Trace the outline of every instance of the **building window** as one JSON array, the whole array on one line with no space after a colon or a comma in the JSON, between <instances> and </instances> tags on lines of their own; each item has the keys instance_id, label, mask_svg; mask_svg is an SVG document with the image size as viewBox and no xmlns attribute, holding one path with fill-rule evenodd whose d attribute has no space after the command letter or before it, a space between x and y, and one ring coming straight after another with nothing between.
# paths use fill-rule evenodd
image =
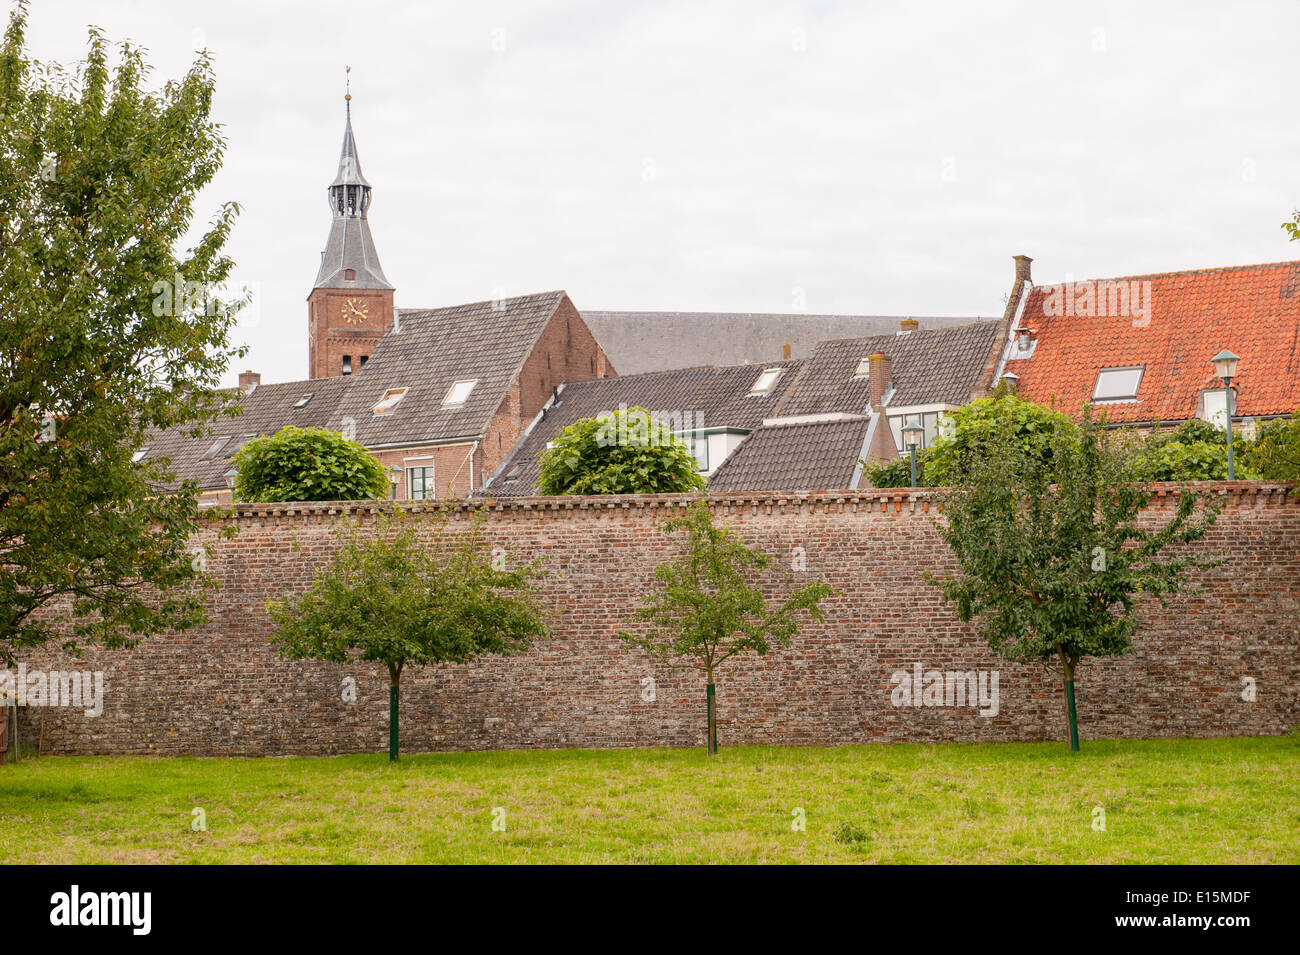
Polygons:
<instances>
[{"instance_id":1,"label":"building window","mask_svg":"<svg viewBox=\"0 0 1300 955\"><path fill-rule=\"evenodd\" d=\"M149 451L148 447L135 451L132 457L132 463L138 463L143 460Z\"/></svg>"},{"instance_id":2,"label":"building window","mask_svg":"<svg viewBox=\"0 0 1300 955\"><path fill-rule=\"evenodd\" d=\"M350 281L355 281L355 270L351 269L345 269L344 274L345 280Z\"/></svg>"},{"instance_id":3,"label":"building window","mask_svg":"<svg viewBox=\"0 0 1300 955\"><path fill-rule=\"evenodd\" d=\"M1138 389L1143 376L1144 366L1136 367L1103 369L1099 372L1092 397L1092 402L1132 400L1136 398Z\"/></svg>"},{"instance_id":4,"label":"building window","mask_svg":"<svg viewBox=\"0 0 1300 955\"><path fill-rule=\"evenodd\" d=\"M768 368L763 371L752 387L749 393L750 396L763 396L769 394L773 389L783 370L780 368Z\"/></svg>"},{"instance_id":5,"label":"building window","mask_svg":"<svg viewBox=\"0 0 1300 955\"><path fill-rule=\"evenodd\" d=\"M408 498L412 500L420 500L431 499L435 498L434 468L430 466L408 468Z\"/></svg>"},{"instance_id":6,"label":"building window","mask_svg":"<svg viewBox=\"0 0 1300 955\"><path fill-rule=\"evenodd\" d=\"M919 426L923 428L923 435L918 450L928 448L943 431L946 411L920 413L889 416L888 420L897 450L902 455L905 451L902 429L907 426Z\"/></svg>"},{"instance_id":7,"label":"building window","mask_svg":"<svg viewBox=\"0 0 1300 955\"><path fill-rule=\"evenodd\" d=\"M218 437L203 457L204 460L211 460L216 458L220 455L223 448L230 439L229 435L222 437Z\"/></svg>"},{"instance_id":8,"label":"building window","mask_svg":"<svg viewBox=\"0 0 1300 955\"><path fill-rule=\"evenodd\" d=\"M314 393L308 393L302 395L295 403L293 407L295 408L301 408L306 406L313 397Z\"/></svg>"},{"instance_id":9,"label":"building window","mask_svg":"<svg viewBox=\"0 0 1300 955\"><path fill-rule=\"evenodd\" d=\"M1207 389L1201 393L1201 418L1222 430L1226 430L1227 424L1227 409L1226 396L1223 389Z\"/></svg>"},{"instance_id":10,"label":"building window","mask_svg":"<svg viewBox=\"0 0 1300 955\"><path fill-rule=\"evenodd\" d=\"M690 450L697 463L697 469L700 473L707 474L709 470L709 445L708 436L688 433L681 437Z\"/></svg>"},{"instance_id":11,"label":"building window","mask_svg":"<svg viewBox=\"0 0 1300 955\"><path fill-rule=\"evenodd\" d=\"M867 379L869 376L870 358L862 358L859 362L855 370L853 378L857 379Z\"/></svg>"},{"instance_id":12,"label":"building window","mask_svg":"<svg viewBox=\"0 0 1300 955\"><path fill-rule=\"evenodd\" d=\"M464 406L478 381L474 380L455 381L448 390L443 402L444 407Z\"/></svg>"},{"instance_id":13,"label":"building window","mask_svg":"<svg viewBox=\"0 0 1300 955\"><path fill-rule=\"evenodd\" d=\"M359 363L358 367L363 368L367 361L368 357L363 355L359 359Z\"/></svg>"},{"instance_id":14,"label":"building window","mask_svg":"<svg viewBox=\"0 0 1300 955\"><path fill-rule=\"evenodd\" d=\"M352 372L352 360L350 355L342 355L342 373L349 376Z\"/></svg>"},{"instance_id":15,"label":"building window","mask_svg":"<svg viewBox=\"0 0 1300 955\"><path fill-rule=\"evenodd\" d=\"M377 414L383 414L391 412L393 409L401 400L407 392L407 388L388 389L384 394L380 402L373 406L372 413Z\"/></svg>"}]
</instances>

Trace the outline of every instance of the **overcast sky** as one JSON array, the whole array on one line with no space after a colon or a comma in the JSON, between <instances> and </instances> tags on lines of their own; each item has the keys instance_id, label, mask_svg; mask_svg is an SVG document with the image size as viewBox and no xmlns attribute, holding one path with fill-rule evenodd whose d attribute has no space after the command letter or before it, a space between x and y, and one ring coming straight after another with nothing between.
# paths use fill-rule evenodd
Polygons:
<instances>
[{"instance_id":1,"label":"overcast sky","mask_svg":"<svg viewBox=\"0 0 1300 955\"><path fill-rule=\"evenodd\" d=\"M35 57L69 63L84 56L87 24L148 47L158 82L182 74L200 45L215 54L218 80L215 114L230 139L224 168L203 198L204 217L229 198L244 208L230 248L241 280L258 284L262 300L239 329L252 351L243 363L275 382L306 377L306 304L330 223L325 190L336 169L343 126L344 66L352 66L353 119L363 169L376 190L369 221L400 306L433 307L564 287L580 309L648 309L990 316L1000 314L1017 252L1031 255L1039 283L1300 258L1279 226L1300 203L1300 133L1295 52L1300 3L1205 2L1066 4L967 3L596 2L592 0L415 3L34 1L28 45Z\"/></svg>"}]
</instances>

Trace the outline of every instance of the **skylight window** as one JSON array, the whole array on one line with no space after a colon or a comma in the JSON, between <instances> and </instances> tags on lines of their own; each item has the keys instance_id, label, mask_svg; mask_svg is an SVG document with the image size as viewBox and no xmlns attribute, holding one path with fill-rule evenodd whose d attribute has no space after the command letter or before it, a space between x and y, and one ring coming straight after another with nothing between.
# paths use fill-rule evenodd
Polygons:
<instances>
[{"instance_id":1,"label":"skylight window","mask_svg":"<svg viewBox=\"0 0 1300 955\"><path fill-rule=\"evenodd\" d=\"M477 383L477 379L458 381L454 382L448 390L443 402L444 407L462 406L466 403Z\"/></svg>"},{"instance_id":2,"label":"skylight window","mask_svg":"<svg viewBox=\"0 0 1300 955\"><path fill-rule=\"evenodd\" d=\"M380 402L373 406L372 411L375 414L383 414L390 413L407 392L407 388L388 389L384 394Z\"/></svg>"},{"instance_id":3,"label":"skylight window","mask_svg":"<svg viewBox=\"0 0 1300 955\"><path fill-rule=\"evenodd\" d=\"M761 396L769 394L773 389L783 370L780 368L768 368L763 371L752 387L749 393L750 396Z\"/></svg>"},{"instance_id":4,"label":"skylight window","mask_svg":"<svg viewBox=\"0 0 1300 955\"><path fill-rule=\"evenodd\" d=\"M869 377L870 358L862 358L857 366L853 377L856 379L865 379Z\"/></svg>"},{"instance_id":5,"label":"skylight window","mask_svg":"<svg viewBox=\"0 0 1300 955\"><path fill-rule=\"evenodd\" d=\"M1143 376L1144 366L1124 368L1102 369L1098 375L1092 398L1093 402L1132 400L1136 398L1138 389Z\"/></svg>"},{"instance_id":6,"label":"skylight window","mask_svg":"<svg viewBox=\"0 0 1300 955\"><path fill-rule=\"evenodd\" d=\"M132 457L132 463L140 463L148 453L150 449L147 447L136 451Z\"/></svg>"},{"instance_id":7,"label":"skylight window","mask_svg":"<svg viewBox=\"0 0 1300 955\"><path fill-rule=\"evenodd\" d=\"M217 438L207 452L203 456L205 460L209 460L214 459L220 455L223 448L230 439L230 435Z\"/></svg>"},{"instance_id":8,"label":"skylight window","mask_svg":"<svg viewBox=\"0 0 1300 955\"><path fill-rule=\"evenodd\" d=\"M310 402L314 395L314 393L308 393L302 395L295 403L293 406L295 409L305 407Z\"/></svg>"}]
</instances>

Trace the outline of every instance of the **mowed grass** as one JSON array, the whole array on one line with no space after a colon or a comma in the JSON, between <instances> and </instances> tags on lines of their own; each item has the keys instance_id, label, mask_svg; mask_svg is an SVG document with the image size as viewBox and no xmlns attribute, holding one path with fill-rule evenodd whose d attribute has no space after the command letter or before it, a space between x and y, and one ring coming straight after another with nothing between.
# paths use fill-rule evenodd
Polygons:
<instances>
[{"instance_id":1,"label":"mowed grass","mask_svg":"<svg viewBox=\"0 0 1300 955\"><path fill-rule=\"evenodd\" d=\"M973 862L1300 863L1300 736L1287 737L1201 740L1085 741L1082 753L1070 755L1061 744L907 745L831 748L739 747L711 759L701 750L536 751L409 755L393 766L384 755L280 759L34 758L0 768L0 861L31 863L304 863L421 862L606 863L787 862L969 863ZM206 832L192 829L195 807L206 815ZM1098 805L1105 811L1103 832L1093 828Z\"/></svg>"}]
</instances>

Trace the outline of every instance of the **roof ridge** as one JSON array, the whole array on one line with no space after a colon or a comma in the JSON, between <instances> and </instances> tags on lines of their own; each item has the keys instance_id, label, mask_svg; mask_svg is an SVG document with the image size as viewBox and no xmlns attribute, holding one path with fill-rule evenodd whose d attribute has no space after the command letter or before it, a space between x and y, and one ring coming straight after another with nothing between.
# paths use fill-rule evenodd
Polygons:
<instances>
[{"instance_id":1,"label":"roof ridge","mask_svg":"<svg viewBox=\"0 0 1300 955\"><path fill-rule=\"evenodd\" d=\"M560 289L546 291L509 297L501 299L490 299L429 308L421 307L398 307L398 313L428 313L441 312L486 305L490 306L497 302L517 302L527 300L544 299L551 296L567 296L567 291Z\"/></svg>"},{"instance_id":2,"label":"roof ridge","mask_svg":"<svg viewBox=\"0 0 1300 955\"><path fill-rule=\"evenodd\" d=\"M1076 285L1095 282L1140 279L1149 279L1220 272L1227 272L1300 266L1300 260L1285 260L1269 263L1260 263L1231 266L1220 266L1197 269L1187 269L1156 273L1149 273L1081 279L1053 283L1035 284L1033 289L1051 288L1072 284Z\"/></svg>"},{"instance_id":3,"label":"roof ridge","mask_svg":"<svg viewBox=\"0 0 1300 955\"><path fill-rule=\"evenodd\" d=\"M791 358L764 362L749 362L730 365L698 365L644 372L595 378L590 378L564 382L566 387L570 387L598 382L612 382L623 380L641 379L657 376L667 376L705 370L722 371L744 368L783 367L793 366L806 362L806 358Z\"/></svg>"}]
</instances>

